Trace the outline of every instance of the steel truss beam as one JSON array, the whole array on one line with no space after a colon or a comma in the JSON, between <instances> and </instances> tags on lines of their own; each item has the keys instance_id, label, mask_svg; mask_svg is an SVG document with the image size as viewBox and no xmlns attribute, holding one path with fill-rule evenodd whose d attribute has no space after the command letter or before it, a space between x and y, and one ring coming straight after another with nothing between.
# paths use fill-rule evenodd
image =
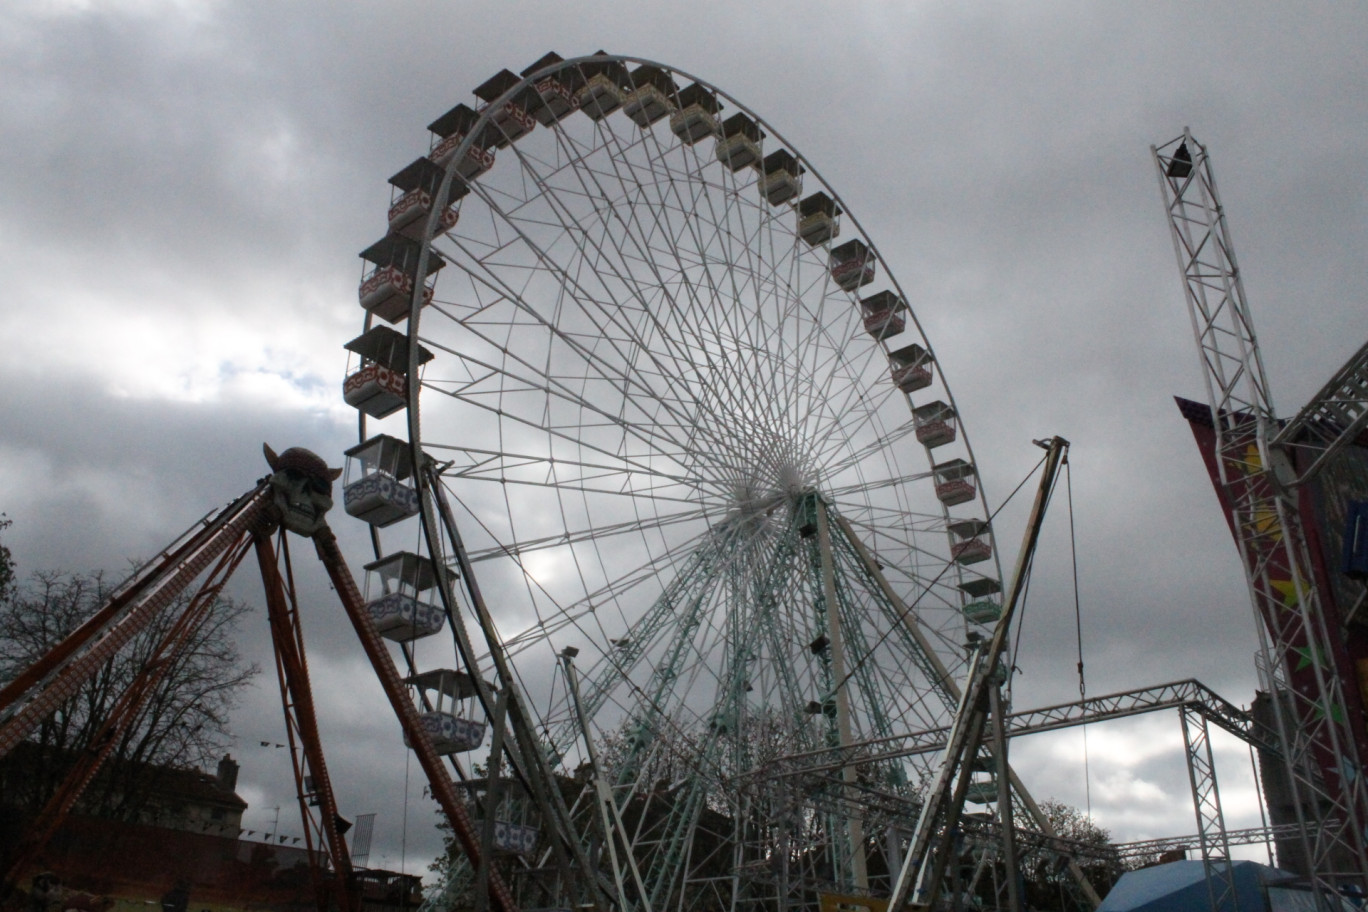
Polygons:
<instances>
[{"instance_id":1,"label":"steel truss beam","mask_svg":"<svg viewBox=\"0 0 1368 912\"><path fill-rule=\"evenodd\" d=\"M1274 835L1287 836L1295 827L1263 828L1226 833L1209 736L1209 725L1214 724L1258 749L1280 755L1275 733L1194 679L1009 714L1006 718L1006 732L1010 737L1034 734L1176 708L1180 715L1199 831L1195 836L1153 841L1120 847L1127 857L1152 854L1177 848L1197 848L1208 866L1212 908L1218 912L1235 912L1235 894L1229 866L1230 845L1265 841ZM894 738L873 739L836 750L816 751L777 760L778 768L766 772L775 778L804 776L818 778L852 764L944 750L948 728L939 728ZM1074 859L1098 854L1097 847L1018 828L1015 837L1023 848L1055 852ZM978 826L964 825L966 837L992 843L996 834Z\"/></svg>"},{"instance_id":2,"label":"steel truss beam","mask_svg":"<svg viewBox=\"0 0 1368 912\"><path fill-rule=\"evenodd\" d=\"M1188 679L1147 688L1124 691L1083 700L1007 714L1006 731L1010 738L1166 710L1190 708L1205 719L1257 748L1281 755L1275 733L1260 725L1249 715L1194 679ZM778 777L817 774L837 769L847 764L897 758L944 750L947 727L939 727L905 735L861 741L848 746L789 755L775 760L776 769L762 774Z\"/></svg>"},{"instance_id":3,"label":"steel truss beam","mask_svg":"<svg viewBox=\"0 0 1368 912\"><path fill-rule=\"evenodd\" d=\"M1336 373L1330 380L1273 439L1271 446L1306 452L1307 469L1298 473L1294 470L1299 460L1289 460L1287 465L1278 464L1279 469L1293 469L1291 475L1279 479L1285 487L1300 485L1315 477L1333 455L1358 437L1368 425L1368 344L1364 344Z\"/></svg>"},{"instance_id":4,"label":"steel truss beam","mask_svg":"<svg viewBox=\"0 0 1368 912\"><path fill-rule=\"evenodd\" d=\"M1204 373L1215 436L1215 470L1247 576L1252 601L1262 624L1261 647L1275 693L1272 704L1299 813L1320 816L1319 803L1307 800L1308 786L1321 776L1332 805L1323 819L1308 820L1305 839L1313 883L1318 891L1332 892L1338 884L1352 882L1368 888L1368 847L1363 826L1368 822L1368 784L1364 783L1362 719L1355 719L1333 662L1335 642L1317 589L1295 499L1276 482L1278 452L1269 447L1279 428L1232 243L1207 150L1185 129L1183 135L1152 151ZM1346 855L1354 870L1334 870ZM1291 694L1290 713L1276 694Z\"/></svg>"},{"instance_id":5,"label":"steel truss beam","mask_svg":"<svg viewBox=\"0 0 1368 912\"><path fill-rule=\"evenodd\" d=\"M1187 851L1200 848L1201 838L1200 834L1187 835L1113 844L1114 848L1123 859L1141 859L1175 851ZM1296 836L1299 828L1295 823L1276 826L1258 827L1226 831L1225 835L1228 846L1265 844Z\"/></svg>"},{"instance_id":6,"label":"steel truss beam","mask_svg":"<svg viewBox=\"0 0 1368 912\"><path fill-rule=\"evenodd\" d=\"M1188 704L1179 709L1186 751L1187 765L1197 819L1199 842L1212 912L1238 912L1233 871L1217 784L1214 758L1209 739L1209 730L1205 716Z\"/></svg>"}]
</instances>

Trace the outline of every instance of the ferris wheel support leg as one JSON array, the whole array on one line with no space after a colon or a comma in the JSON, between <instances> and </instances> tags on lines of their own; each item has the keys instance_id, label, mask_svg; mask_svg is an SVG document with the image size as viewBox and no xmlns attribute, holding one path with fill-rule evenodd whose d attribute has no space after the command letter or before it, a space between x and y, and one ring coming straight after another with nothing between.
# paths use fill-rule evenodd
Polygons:
<instances>
[{"instance_id":1,"label":"ferris wheel support leg","mask_svg":"<svg viewBox=\"0 0 1368 912\"><path fill-rule=\"evenodd\" d=\"M821 582L826 611L836 703L837 723L840 747L847 748L853 741L849 692L846 679L845 653L840 624L840 607L837 599L830 527L826 505L820 497L816 499L817 537L820 554ZM853 884L859 891L869 890L863 819L857 814L850 817L847 822ZM852 789L857 783L857 772L854 764L844 764L842 771L842 780Z\"/></svg>"},{"instance_id":2,"label":"ferris wheel support leg","mask_svg":"<svg viewBox=\"0 0 1368 912\"><path fill-rule=\"evenodd\" d=\"M319 556L327 571L373 667L428 780L432 793L452 826L457 844L477 871L485 864L472 822L456 793L454 785L420 722L416 709L406 695L401 677L365 608L359 591L330 528L325 526L313 536ZM497 912L518 912L511 894L499 873L491 868L489 872L489 896Z\"/></svg>"},{"instance_id":3,"label":"ferris wheel support leg","mask_svg":"<svg viewBox=\"0 0 1368 912\"><path fill-rule=\"evenodd\" d=\"M589 729L588 721L580 697L578 675L573 661L574 655L563 651L561 657L569 691L591 765L591 772L598 805L604 845L608 852L615 882L623 910L630 908L626 900L627 895L622 870L624 860L640 903L638 912L650 912L649 897L642 880L619 808L603 776L603 769ZM623 858L619 858L618 844L622 847Z\"/></svg>"},{"instance_id":4,"label":"ferris wheel support leg","mask_svg":"<svg viewBox=\"0 0 1368 912\"><path fill-rule=\"evenodd\" d=\"M496 826L496 813L500 799L500 780L502 769L507 700L506 693L502 692L498 695L492 719L492 740L486 774L485 814L481 834L481 850L486 857L491 857ZM477 876L474 912L486 912L488 896L488 866L481 866Z\"/></svg>"}]
</instances>

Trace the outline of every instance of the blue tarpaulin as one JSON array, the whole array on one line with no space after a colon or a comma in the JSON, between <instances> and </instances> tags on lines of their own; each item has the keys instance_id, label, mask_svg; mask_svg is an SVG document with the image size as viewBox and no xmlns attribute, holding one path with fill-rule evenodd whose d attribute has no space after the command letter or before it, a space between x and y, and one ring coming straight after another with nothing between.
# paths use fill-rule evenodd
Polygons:
<instances>
[{"instance_id":1,"label":"blue tarpaulin","mask_svg":"<svg viewBox=\"0 0 1368 912\"><path fill-rule=\"evenodd\" d=\"M1199 860L1173 862L1127 873L1122 876L1098 908L1097 912L1211 912L1211 894L1208 888L1205 865ZM1239 912L1285 912L1278 908L1270 908L1267 887L1297 880L1296 875L1251 861L1239 860L1232 863ZM1275 900L1286 891L1274 890ZM1215 883L1219 888L1223 877ZM1275 901L1274 906L1286 905Z\"/></svg>"}]
</instances>

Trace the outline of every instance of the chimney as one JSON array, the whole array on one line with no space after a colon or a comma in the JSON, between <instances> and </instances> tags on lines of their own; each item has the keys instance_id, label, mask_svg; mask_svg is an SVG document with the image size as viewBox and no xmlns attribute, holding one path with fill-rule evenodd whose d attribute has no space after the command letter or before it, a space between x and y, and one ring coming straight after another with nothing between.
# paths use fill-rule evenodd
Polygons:
<instances>
[{"instance_id":1,"label":"chimney","mask_svg":"<svg viewBox=\"0 0 1368 912\"><path fill-rule=\"evenodd\" d=\"M229 792L235 792L239 769L239 765L229 755L225 755L219 762L217 773L217 780L220 787Z\"/></svg>"}]
</instances>

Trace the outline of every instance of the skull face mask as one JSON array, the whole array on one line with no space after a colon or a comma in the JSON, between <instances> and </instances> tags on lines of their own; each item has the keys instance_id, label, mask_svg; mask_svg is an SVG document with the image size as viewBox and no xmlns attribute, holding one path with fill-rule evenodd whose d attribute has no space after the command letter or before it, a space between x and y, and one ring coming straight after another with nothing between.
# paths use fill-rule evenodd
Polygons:
<instances>
[{"instance_id":1,"label":"skull face mask","mask_svg":"<svg viewBox=\"0 0 1368 912\"><path fill-rule=\"evenodd\" d=\"M277 455L269 446L263 445L267 461L274 473L270 479L274 502L280 514L280 520L285 529L310 538L325 525L325 515L334 503L331 497L332 483L341 473L341 469L330 469L323 459L307 449L292 447Z\"/></svg>"}]
</instances>

